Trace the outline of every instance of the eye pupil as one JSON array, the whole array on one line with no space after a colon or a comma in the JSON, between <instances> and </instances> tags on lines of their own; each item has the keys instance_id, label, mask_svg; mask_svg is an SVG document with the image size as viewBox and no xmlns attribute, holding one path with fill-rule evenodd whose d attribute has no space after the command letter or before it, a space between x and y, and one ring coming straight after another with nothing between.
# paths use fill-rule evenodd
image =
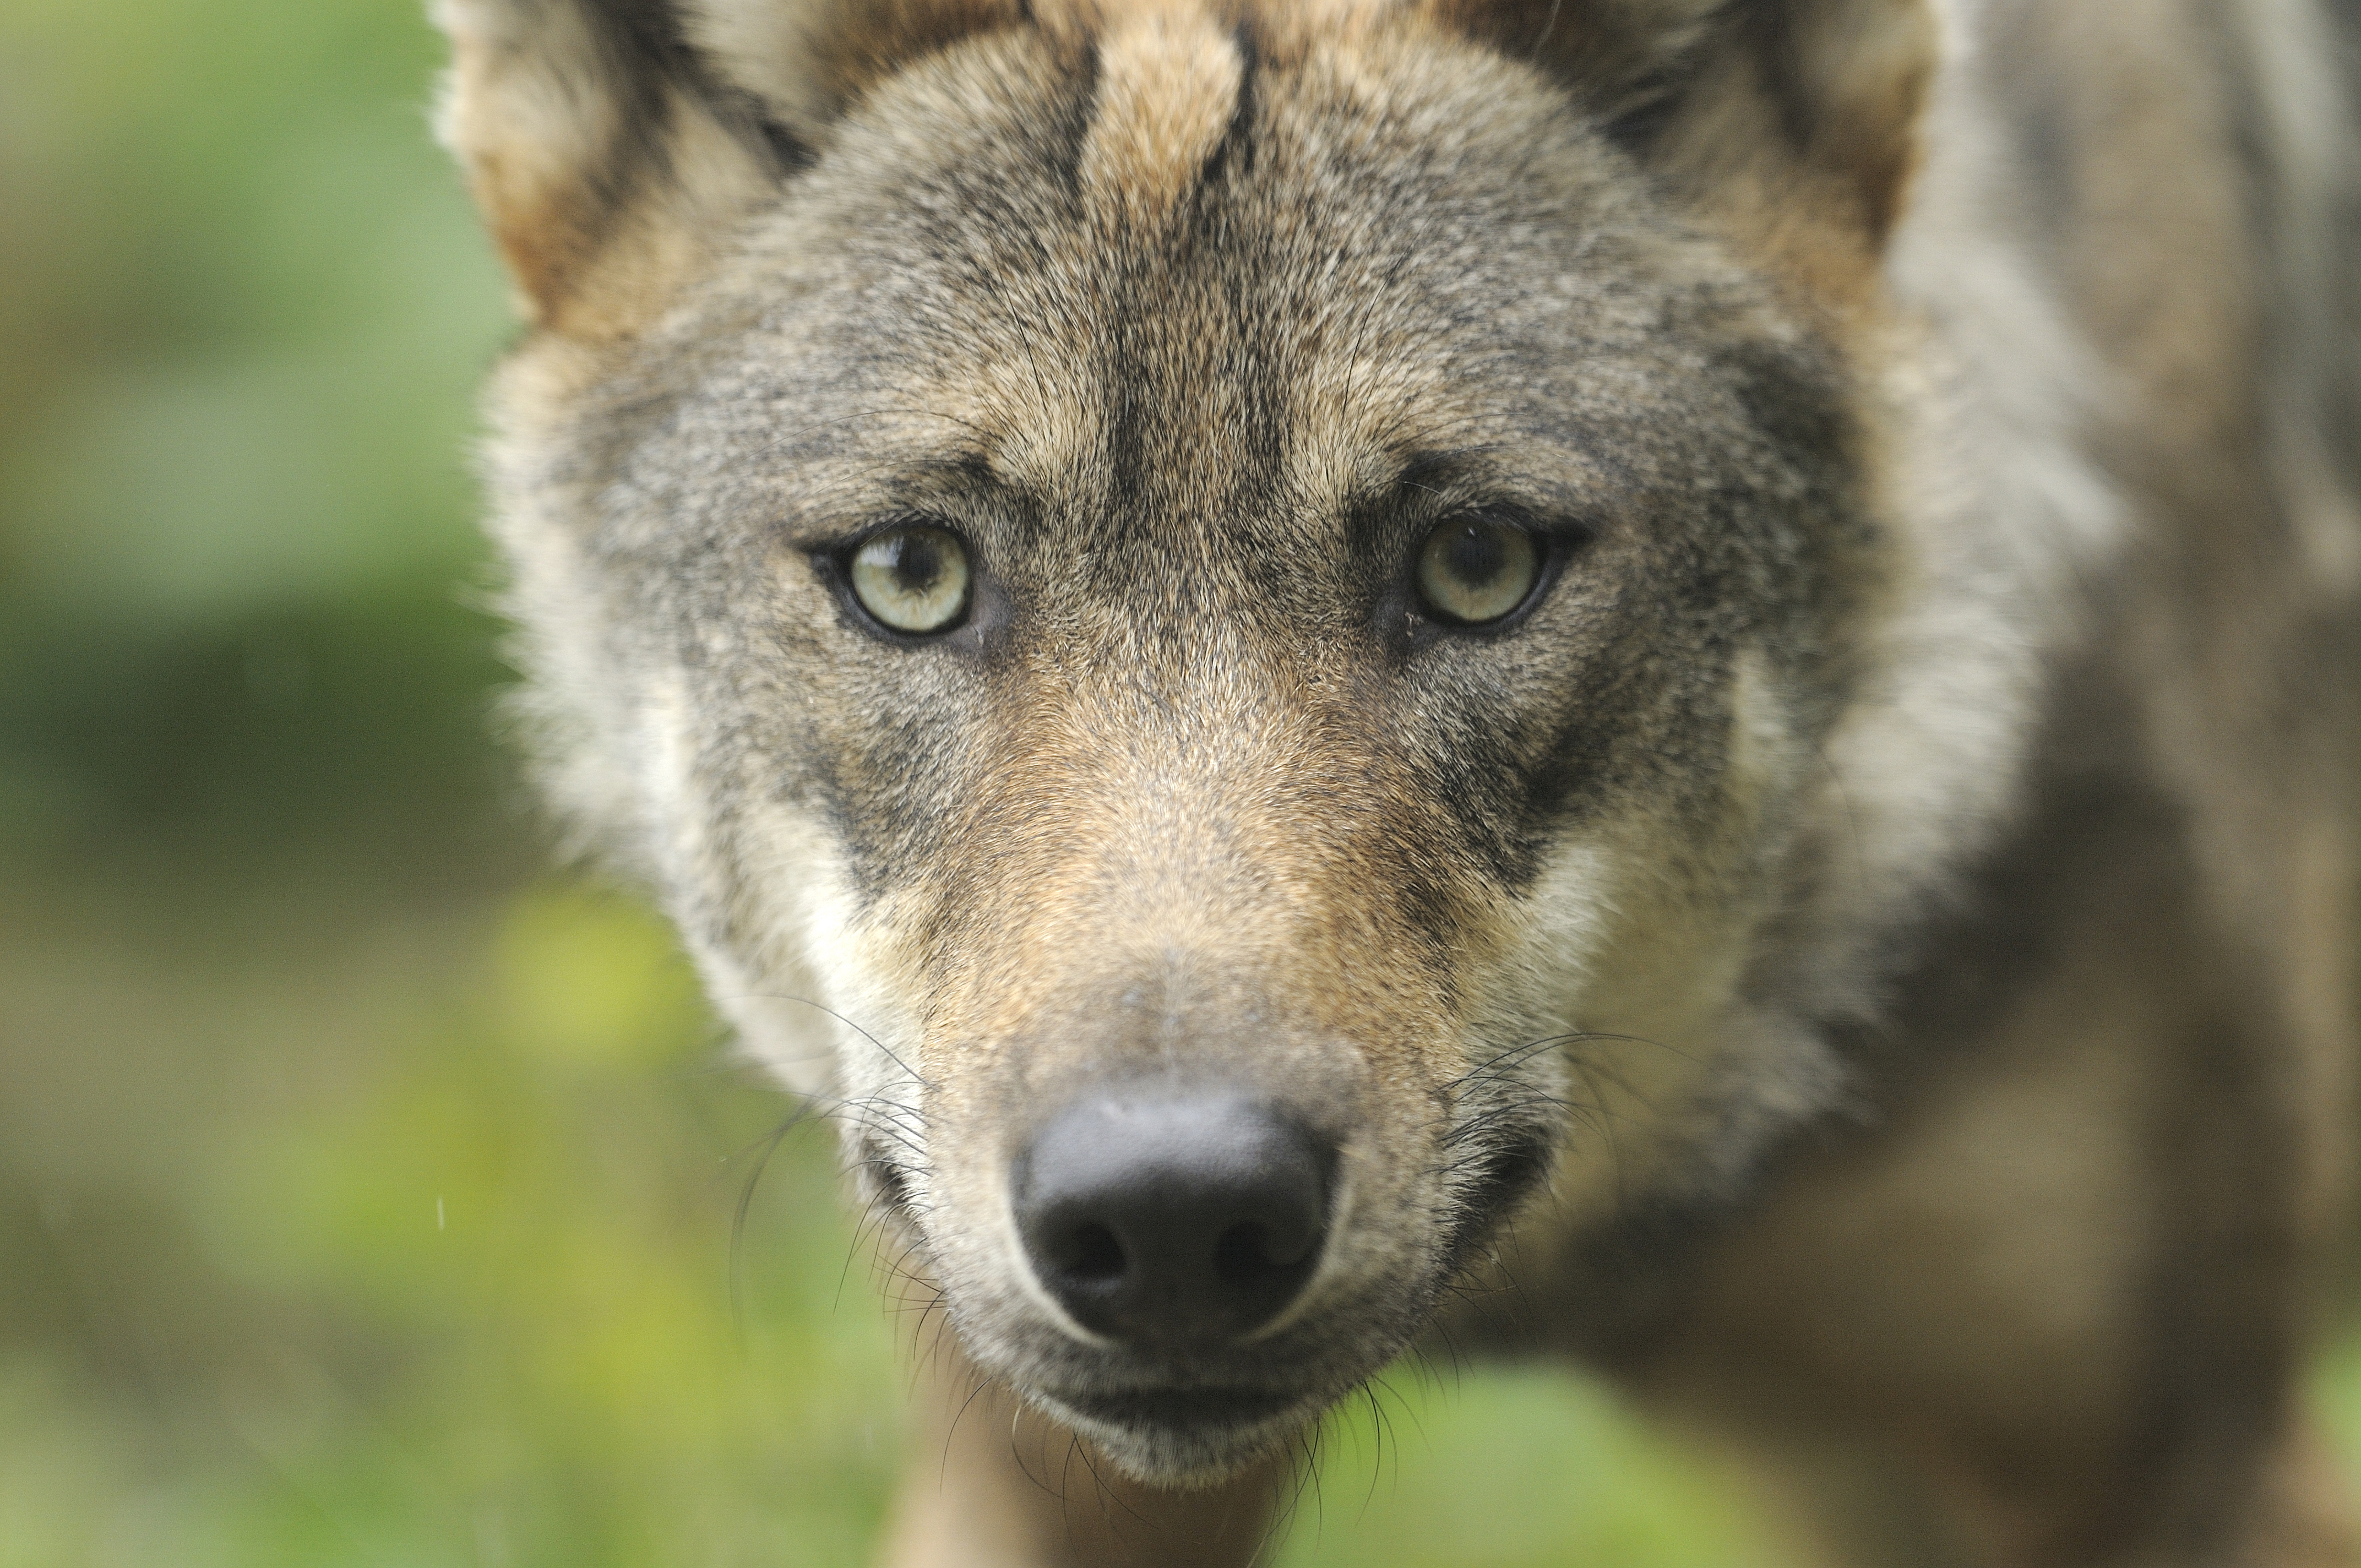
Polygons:
<instances>
[{"instance_id":1,"label":"eye pupil","mask_svg":"<svg viewBox=\"0 0 2361 1568\"><path fill-rule=\"evenodd\" d=\"M1465 625L1478 625L1502 619L1526 601L1540 576L1541 554L1532 535L1521 527L1488 517L1476 516L1445 521L1429 535L1417 562L1417 582L1427 609L1441 620Z\"/></svg>"},{"instance_id":2,"label":"eye pupil","mask_svg":"<svg viewBox=\"0 0 2361 1568\"><path fill-rule=\"evenodd\" d=\"M942 567L939 554L924 537L914 533L902 533L892 536L890 547L895 556L892 571L896 587L908 594L923 594L941 576Z\"/></svg>"},{"instance_id":3,"label":"eye pupil","mask_svg":"<svg viewBox=\"0 0 2361 1568\"><path fill-rule=\"evenodd\" d=\"M914 524L892 527L872 535L853 553L847 573L855 598L871 617L889 629L914 636L950 630L965 619L971 595L971 575L966 551L957 535L932 525Z\"/></svg>"},{"instance_id":4,"label":"eye pupil","mask_svg":"<svg viewBox=\"0 0 2361 1568\"><path fill-rule=\"evenodd\" d=\"M1445 549L1445 567L1452 576L1469 587L1479 587L1498 578L1506 565L1507 552L1499 535L1502 530L1471 523L1454 531Z\"/></svg>"}]
</instances>

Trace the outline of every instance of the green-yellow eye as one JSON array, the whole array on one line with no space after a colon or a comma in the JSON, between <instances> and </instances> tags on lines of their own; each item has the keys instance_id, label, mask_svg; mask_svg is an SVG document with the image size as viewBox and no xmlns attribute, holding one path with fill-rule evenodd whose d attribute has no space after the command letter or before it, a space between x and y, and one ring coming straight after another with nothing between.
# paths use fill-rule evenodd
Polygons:
<instances>
[{"instance_id":1,"label":"green-yellow eye","mask_svg":"<svg viewBox=\"0 0 2361 1568\"><path fill-rule=\"evenodd\" d=\"M1417 584L1428 608L1443 620L1475 626L1499 620L1522 605L1541 574L1541 554L1532 536L1521 528L1475 513L1449 519L1433 530L1422 548L1416 568Z\"/></svg>"},{"instance_id":2,"label":"green-yellow eye","mask_svg":"<svg viewBox=\"0 0 2361 1568\"><path fill-rule=\"evenodd\" d=\"M867 611L888 629L920 636L948 630L959 624L967 612L971 595L971 573L965 548L957 536L939 527L915 524L886 529L865 541L851 559L849 575L854 594Z\"/></svg>"}]
</instances>

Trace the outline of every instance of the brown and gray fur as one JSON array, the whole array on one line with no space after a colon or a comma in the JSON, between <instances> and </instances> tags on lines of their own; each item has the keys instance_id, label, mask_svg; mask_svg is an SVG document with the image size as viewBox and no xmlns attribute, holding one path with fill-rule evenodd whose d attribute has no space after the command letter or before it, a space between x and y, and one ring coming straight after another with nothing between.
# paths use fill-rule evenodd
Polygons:
<instances>
[{"instance_id":1,"label":"brown and gray fur","mask_svg":"<svg viewBox=\"0 0 2361 1568\"><path fill-rule=\"evenodd\" d=\"M943 1421L975 1377L1003 1404L924 1442L890 1551L898 1563L1236 1563L1256 1551L1294 1436L1465 1297L1509 1303L1458 1330L1585 1359L1783 1476L1828 1560L1868 1564L2303 1564L2353 1562L2342 1503L2299 1396L2305 1354L2333 1308L2355 1180L2356 598L2361 590L2361 226L2350 0L444 0L457 58L445 118L534 323L495 380L492 479L553 793L588 836L657 887L749 1052L832 1109L906 1268L941 1292ZM1243 1083L1315 1121L1341 1147L1340 1208L1308 1294L1261 1338L1185 1365L1091 1342L1031 1284L1008 1217L1007 1160L1077 1088L1179 1073ZM1424 529L1468 506L1513 509L1554 541L1543 595L1500 629L1456 630L1419 614L1406 565ZM912 515L962 532L979 572L968 624L924 643L865 627L829 564L864 527ZM1120 1506L1055 1496L1081 1451Z\"/></svg>"}]
</instances>

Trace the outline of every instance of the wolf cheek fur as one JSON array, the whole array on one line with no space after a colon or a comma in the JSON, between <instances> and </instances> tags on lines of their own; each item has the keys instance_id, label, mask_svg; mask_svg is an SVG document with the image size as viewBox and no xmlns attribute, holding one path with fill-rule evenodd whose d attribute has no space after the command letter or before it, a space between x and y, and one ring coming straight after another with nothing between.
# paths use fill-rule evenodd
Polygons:
<instances>
[{"instance_id":1,"label":"wolf cheek fur","mask_svg":"<svg viewBox=\"0 0 2361 1568\"><path fill-rule=\"evenodd\" d=\"M1086 1433L1141 1522L1126 1544L1045 1506L1003 1445L950 1433L951 1478L914 1489L895 1550L908 1561L1243 1560L1291 1436L1417 1334L1457 1278L1509 1266L1539 1310L1531 1334L1754 1439L1863 1561L2341 1561L2290 1390L2345 1195L2352 1025L2353 323L2349 124L2323 18L2301 7L2100 0L1937 15L1911 0L1479 0L1261 6L919 0L449 0L456 60L445 122L537 325L495 382L492 484L555 798L659 891L749 1049L827 1103L975 1370L1024 1402L1016 1447ZM955 615L918 634L865 611L851 566L864 544L912 528L950 536L971 575ZM1472 625L1419 587L1426 542L1451 529L1510 530L1533 582ZM2281 89L2317 107L2319 126L2248 109ZM2133 59L2097 41L2120 21L2153 44Z\"/></svg>"}]
</instances>

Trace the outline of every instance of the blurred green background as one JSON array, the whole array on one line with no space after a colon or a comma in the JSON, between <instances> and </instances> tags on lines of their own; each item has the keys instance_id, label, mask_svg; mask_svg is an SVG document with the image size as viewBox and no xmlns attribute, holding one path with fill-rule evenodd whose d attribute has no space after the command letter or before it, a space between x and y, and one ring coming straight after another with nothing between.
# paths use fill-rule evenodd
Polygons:
<instances>
[{"instance_id":1,"label":"blurred green background","mask_svg":"<svg viewBox=\"0 0 2361 1568\"><path fill-rule=\"evenodd\" d=\"M488 719L501 667L466 460L476 384L511 330L501 283L424 119L440 49L412 0L6 0L0 4L0 1568L834 1564L862 1561L884 1515L906 1396L892 1327L840 1207L826 1130L790 1134L754 1193L742 1244L742 1324L731 1310L731 1218L784 1100L734 1070L664 929L627 896L558 874ZM1719 1564L1770 1561L1737 1501L1586 1386L1561 1376L1470 1374L1442 1385L1394 1376L1382 1434L1365 1411L1339 1421L1318 1496L1278 1557L1286 1565ZM2356 1431L2350 1356L2324 1380L2343 1431Z\"/></svg>"}]
</instances>

